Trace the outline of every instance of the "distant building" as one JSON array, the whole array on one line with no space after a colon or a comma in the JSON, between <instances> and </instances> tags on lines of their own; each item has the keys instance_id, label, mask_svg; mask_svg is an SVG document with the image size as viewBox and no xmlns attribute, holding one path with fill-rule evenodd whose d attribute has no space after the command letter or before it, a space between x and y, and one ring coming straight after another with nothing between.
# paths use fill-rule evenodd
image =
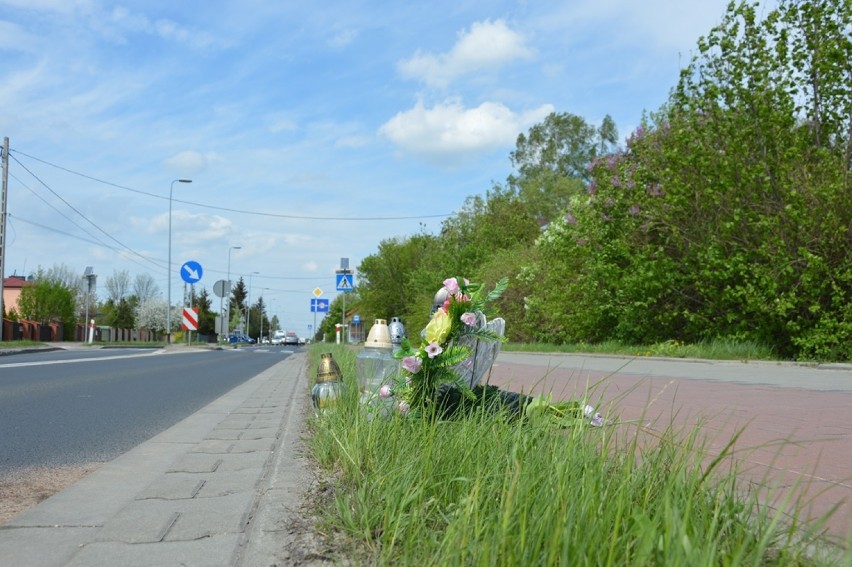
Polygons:
<instances>
[{"instance_id":1,"label":"distant building","mask_svg":"<svg viewBox=\"0 0 852 567\"><path fill-rule=\"evenodd\" d=\"M32 285L22 276L13 275L3 279L3 307L7 315L14 308L18 312L18 300L25 285Z\"/></svg>"}]
</instances>

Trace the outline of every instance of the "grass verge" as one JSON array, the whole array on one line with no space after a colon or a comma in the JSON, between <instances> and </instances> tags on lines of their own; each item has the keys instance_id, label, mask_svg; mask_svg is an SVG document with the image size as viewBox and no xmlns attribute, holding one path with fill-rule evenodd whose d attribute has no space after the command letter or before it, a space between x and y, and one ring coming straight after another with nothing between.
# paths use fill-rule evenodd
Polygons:
<instances>
[{"instance_id":1,"label":"grass verge","mask_svg":"<svg viewBox=\"0 0 852 567\"><path fill-rule=\"evenodd\" d=\"M348 386L338 405L312 421L310 446L314 459L336 479L332 496L321 510L330 531L345 535L352 544L348 560L355 564L398 565L687 565L830 565L848 563L852 556L839 557L837 549L818 543L817 528L796 522L797 513L807 502L787 502L788 516L762 504L765 494L740 479L731 451L735 440L713 458L698 430L667 430L650 435L628 424L558 429L543 424L510 422L496 414L478 413L453 421L425 421L401 418L371 419L359 408L354 370L355 350L335 345L314 345L310 373L314 376L319 352L333 352Z\"/></svg>"}]
</instances>

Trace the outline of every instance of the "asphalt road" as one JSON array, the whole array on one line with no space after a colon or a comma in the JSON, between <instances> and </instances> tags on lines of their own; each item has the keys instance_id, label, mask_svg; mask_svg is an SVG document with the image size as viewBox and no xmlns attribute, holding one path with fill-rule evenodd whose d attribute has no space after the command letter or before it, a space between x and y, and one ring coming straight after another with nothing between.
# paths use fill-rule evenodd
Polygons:
<instances>
[{"instance_id":1,"label":"asphalt road","mask_svg":"<svg viewBox=\"0 0 852 567\"><path fill-rule=\"evenodd\" d=\"M293 351L257 347L253 348L170 352L156 350L116 349L40 352L0 358L0 478L13 471L34 466L60 466L109 461L173 425L289 355Z\"/></svg>"}]
</instances>

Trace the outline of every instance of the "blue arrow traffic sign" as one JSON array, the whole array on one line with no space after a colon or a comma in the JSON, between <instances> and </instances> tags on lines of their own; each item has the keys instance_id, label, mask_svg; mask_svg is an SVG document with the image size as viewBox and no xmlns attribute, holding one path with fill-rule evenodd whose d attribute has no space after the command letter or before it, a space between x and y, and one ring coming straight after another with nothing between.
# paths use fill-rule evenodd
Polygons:
<instances>
[{"instance_id":1,"label":"blue arrow traffic sign","mask_svg":"<svg viewBox=\"0 0 852 567\"><path fill-rule=\"evenodd\" d=\"M201 266L198 262L190 260L183 264L180 271L181 277L187 284L195 284L200 280L203 274L203 270Z\"/></svg>"},{"instance_id":2,"label":"blue arrow traffic sign","mask_svg":"<svg viewBox=\"0 0 852 567\"><path fill-rule=\"evenodd\" d=\"M338 291L351 292L353 289L353 274L336 274L336 290Z\"/></svg>"}]
</instances>

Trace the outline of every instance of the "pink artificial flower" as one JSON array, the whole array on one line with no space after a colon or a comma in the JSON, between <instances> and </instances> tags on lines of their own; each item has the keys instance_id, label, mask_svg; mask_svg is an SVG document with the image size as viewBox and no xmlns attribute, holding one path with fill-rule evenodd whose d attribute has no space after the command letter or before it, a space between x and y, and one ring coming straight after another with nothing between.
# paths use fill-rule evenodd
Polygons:
<instances>
[{"instance_id":1,"label":"pink artificial flower","mask_svg":"<svg viewBox=\"0 0 852 567\"><path fill-rule=\"evenodd\" d=\"M451 302L449 298L446 300L445 301L440 309L444 311L445 313L449 313L449 307Z\"/></svg>"},{"instance_id":2,"label":"pink artificial flower","mask_svg":"<svg viewBox=\"0 0 852 567\"><path fill-rule=\"evenodd\" d=\"M426 352L430 359L442 353L443 351L442 347L438 343L433 341L426 348Z\"/></svg>"},{"instance_id":3,"label":"pink artificial flower","mask_svg":"<svg viewBox=\"0 0 852 567\"><path fill-rule=\"evenodd\" d=\"M422 365L422 361L419 357L415 356L410 356L402 358L402 365L403 369L415 375L420 369Z\"/></svg>"},{"instance_id":4,"label":"pink artificial flower","mask_svg":"<svg viewBox=\"0 0 852 567\"><path fill-rule=\"evenodd\" d=\"M472 326L476 323L476 315L471 312L466 312L461 315L460 319L465 325Z\"/></svg>"},{"instance_id":5,"label":"pink artificial flower","mask_svg":"<svg viewBox=\"0 0 852 567\"><path fill-rule=\"evenodd\" d=\"M404 416L409 414L410 409L410 405L405 401L403 400L399 402L398 406L398 410L400 414Z\"/></svg>"},{"instance_id":6,"label":"pink artificial flower","mask_svg":"<svg viewBox=\"0 0 852 567\"><path fill-rule=\"evenodd\" d=\"M446 289L449 295L455 295L459 290L459 285L457 280L454 276L453 278L449 278L443 281L444 286Z\"/></svg>"},{"instance_id":7,"label":"pink artificial flower","mask_svg":"<svg viewBox=\"0 0 852 567\"><path fill-rule=\"evenodd\" d=\"M379 391L379 394L380 398L387 398L389 397L393 394L389 385L382 385Z\"/></svg>"}]
</instances>

